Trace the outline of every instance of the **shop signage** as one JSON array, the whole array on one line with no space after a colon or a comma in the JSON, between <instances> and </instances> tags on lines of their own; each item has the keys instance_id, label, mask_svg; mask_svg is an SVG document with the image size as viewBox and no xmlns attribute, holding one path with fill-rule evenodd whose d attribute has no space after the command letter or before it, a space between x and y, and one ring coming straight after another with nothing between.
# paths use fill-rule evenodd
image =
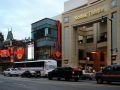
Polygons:
<instances>
[{"instance_id":1,"label":"shop signage","mask_svg":"<svg viewBox=\"0 0 120 90\"><path fill-rule=\"evenodd\" d=\"M74 17L76 21L77 20L84 19L85 18L99 14L105 11L104 10L103 8L98 8L100 9L96 9L86 12L88 13L84 13Z\"/></svg>"}]
</instances>

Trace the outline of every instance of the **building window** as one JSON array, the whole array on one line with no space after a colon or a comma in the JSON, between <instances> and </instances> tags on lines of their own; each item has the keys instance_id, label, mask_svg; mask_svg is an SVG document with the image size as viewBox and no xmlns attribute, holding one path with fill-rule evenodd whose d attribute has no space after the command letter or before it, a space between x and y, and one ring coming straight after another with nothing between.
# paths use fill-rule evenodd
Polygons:
<instances>
[{"instance_id":1,"label":"building window","mask_svg":"<svg viewBox=\"0 0 120 90\"><path fill-rule=\"evenodd\" d=\"M69 17L67 16L68 17L64 17L64 23L69 23Z\"/></svg>"},{"instance_id":2,"label":"building window","mask_svg":"<svg viewBox=\"0 0 120 90\"><path fill-rule=\"evenodd\" d=\"M104 61L105 56L104 58L104 52L101 52L100 57L100 61Z\"/></svg>"},{"instance_id":3,"label":"building window","mask_svg":"<svg viewBox=\"0 0 120 90\"><path fill-rule=\"evenodd\" d=\"M111 3L111 7L113 8L117 7L117 0L112 0Z\"/></svg>"},{"instance_id":4,"label":"building window","mask_svg":"<svg viewBox=\"0 0 120 90\"><path fill-rule=\"evenodd\" d=\"M45 28L45 36L48 36L48 28Z\"/></svg>"},{"instance_id":5,"label":"building window","mask_svg":"<svg viewBox=\"0 0 120 90\"><path fill-rule=\"evenodd\" d=\"M80 50L79 48L78 55L79 60L84 60L84 50Z\"/></svg>"},{"instance_id":6,"label":"building window","mask_svg":"<svg viewBox=\"0 0 120 90\"><path fill-rule=\"evenodd\" d=\"M57 30L51 29L51 38L57 38Z\"/></svg>"},{"instance_id":7,"label":"building window","mask_svg":"<svg viewBox=\"0 0 120 90\"><path fill-rule=\"evenodd\" d=\"M100 35L100 40L99 38L98 43L107 41L107 32L102 33Z\"/></svg>"},{"instance_id":8,"label":"building window","mask_svg":"<svg viewBox=\"0 0 120 90\"><path fill-rule=\"evenodd\" d=\"M117 12L113 12L115 13L112 13L112 18L111 16L112 20L112 54L115 54L117 51L116 52L117 48Z\"/></svg>"},{"instance_id":9,"label":"building window","mask_svg":"<svg viewBox=\"0 0 120 90\"><path fill-rule=\"evenodd\" d=\"M87 52L87 58L88 56L90 61L94 61L95 56L93 56L95 55L90 52Z\"/></svg>"},{"instance_id":10,"label":"building window","mask_svg":"<svg viewBox=\"0 0 120 90\"><path fill-rule=\"evenodd\" d=\"M93 35L89 35L87 36L86 37L86 43L93 43Z\"/></svg>"},{"instance_id":11,"label":"building window","mask_svg":"<svg viewBox=\"0 0 120 90\"><path fill-rule=\"evenodd\" d=\"M83 42L84 36L78 36L78 41L81 45Z\"/></svg>"}]
</instances>

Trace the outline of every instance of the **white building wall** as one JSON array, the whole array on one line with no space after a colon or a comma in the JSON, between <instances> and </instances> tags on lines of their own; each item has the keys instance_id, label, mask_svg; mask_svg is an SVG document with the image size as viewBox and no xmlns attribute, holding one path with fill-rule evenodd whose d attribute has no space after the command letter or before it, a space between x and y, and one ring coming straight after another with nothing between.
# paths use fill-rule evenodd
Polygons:
<instances>
[{"instance_id":1,"label":"white building wall","mask_svg":"<svg viewBox=\"0 0 120 90\"><path fill-rule=\"evenodd\" d=\"M64 4L64 12L71 10L75 8L79 7L88 3L88 0L68 0L70 1L66 1Z\"/></svg>"},{"instance_id":2,"label":"white building wall","mask_svg":"<svg viewBox=\"0 0 120 90\"><path fill-rule=\"evenodd\" d=\"M62 22L62 14L58 14L60 15L57 15L51 18L51 19L56 20L60 20L58 21Z\"/></svg>"}]
</instances>

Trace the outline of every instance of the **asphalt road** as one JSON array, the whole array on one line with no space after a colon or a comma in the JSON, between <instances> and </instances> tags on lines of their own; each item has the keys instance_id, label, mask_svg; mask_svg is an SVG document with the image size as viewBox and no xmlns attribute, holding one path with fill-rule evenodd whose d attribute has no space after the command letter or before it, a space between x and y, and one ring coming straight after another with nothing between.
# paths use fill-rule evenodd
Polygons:
<instances>
[{"instance_id":1,"label":"asphalt road","mask_svg":"<svg viewBox=\"0 0 120 90\"><path fill-rule=\"evenodd\" d=\"M104 84L96 84L96 81L80 80L79 82L69 81L70 82L62 80L61 81L53 80L49 80L46 78L29 78L13 77L8 77L1 75L0 76L0 90L120 90L120 83Z\"/></svg>"}]
</instances>

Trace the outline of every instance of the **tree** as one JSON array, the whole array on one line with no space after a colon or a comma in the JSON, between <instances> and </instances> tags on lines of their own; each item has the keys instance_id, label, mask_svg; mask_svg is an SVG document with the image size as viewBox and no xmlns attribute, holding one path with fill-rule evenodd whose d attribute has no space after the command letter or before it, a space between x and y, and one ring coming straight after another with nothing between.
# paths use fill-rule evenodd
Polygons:
<instances>
[{"instance_id":1,"label":"tree","mask_svg":"<svg viewBox=\"0 0 120 90\"><path fill-rule=\"evenodd\" d=\"M0 43L3 43L4 39L4 34L3 36L2 32L0 32Z\"/></svg>"}]
</instances>

